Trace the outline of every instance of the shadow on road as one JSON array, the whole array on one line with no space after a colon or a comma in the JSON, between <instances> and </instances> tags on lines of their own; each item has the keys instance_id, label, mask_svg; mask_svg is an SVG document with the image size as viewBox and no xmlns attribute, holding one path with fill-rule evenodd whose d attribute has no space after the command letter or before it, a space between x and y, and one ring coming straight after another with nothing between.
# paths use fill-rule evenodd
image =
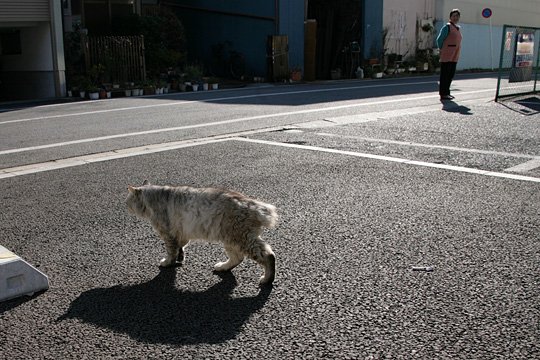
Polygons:
<instances>
[{"instance_id":1,"label":"shadow on road","mask_svg":"<svg viewBox=\"0 0 540 360\"><path fill-rule=\"evenodd\" d=\"M451 100L447 101L443 101L442 103L443 105L442 110L447 112L458 113L464 115L473 115L470 108L462 105L460 105L455 102Z\"/></svg>"},{"instance_id":2,"label":"shadow on road","mask_svg":"<svg viewBox=\"0 0 540 360\"><path fill-rule=\"evenodd\" d=\"M509 109L526 116L536 115L540 113L540 96L533 96L531 97L527 97L519 99L503 99L498 101L498 103Z\"/></svg>"},{"instance_id":3,"label":"shadow on road","mask_svg":"<svg viewBox=\"0 0 540 360\"><path fill-rule=\"evenodd\" d=\"M233 338L240 333L242 326L252 314L263 307L272 291L271 287L263 288L255 297L234 298L230 296L237 284L236 280L231 273L221 274L222 281L202 292L183 291L175 288L176 269L164 269L153 279L147 283L131 286L117 286L109 288L101 288L90 290L80 295L71 305L70 309L58 321L75 318L91 324L126 334L142 342L179 345L184 344L219 343Z\"/></svg>"}]
</instances>

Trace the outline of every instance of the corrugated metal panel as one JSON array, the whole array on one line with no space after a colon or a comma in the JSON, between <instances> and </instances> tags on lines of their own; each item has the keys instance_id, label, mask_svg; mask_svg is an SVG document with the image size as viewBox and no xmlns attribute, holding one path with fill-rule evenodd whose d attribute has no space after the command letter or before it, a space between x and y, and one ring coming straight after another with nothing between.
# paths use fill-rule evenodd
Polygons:
<instances>
[{"instance_id":1,"label":"corrugated metal panel","mask_svg":"<svg viewBox=\"0 0 540 360\"><path fill-rule=\"evenodd\" d=\"M49 0L19 0L15 1L5 0L0 0L0 23L11 22L25 22L46 21L50 21Z\"/></svg>"}]
</instances>

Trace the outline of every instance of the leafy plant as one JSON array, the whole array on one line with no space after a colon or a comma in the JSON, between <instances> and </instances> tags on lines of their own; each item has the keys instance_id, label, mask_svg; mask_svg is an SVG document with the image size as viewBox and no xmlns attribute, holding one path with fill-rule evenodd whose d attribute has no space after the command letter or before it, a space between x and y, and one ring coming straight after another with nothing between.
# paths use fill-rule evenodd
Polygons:
<instances>
[{"instance_id":1,"label":"leafy plant","mask_svg":"<svg viewBox=\"0 0 540 360\"><path fill-rule=\"evenodd\" d=\"M193 82L197 82L201 80L203 75L203 70L201 66L197 65L189 65L184 68L184 75L186 80L189 81Z\"/></svg>"}]
</instances>

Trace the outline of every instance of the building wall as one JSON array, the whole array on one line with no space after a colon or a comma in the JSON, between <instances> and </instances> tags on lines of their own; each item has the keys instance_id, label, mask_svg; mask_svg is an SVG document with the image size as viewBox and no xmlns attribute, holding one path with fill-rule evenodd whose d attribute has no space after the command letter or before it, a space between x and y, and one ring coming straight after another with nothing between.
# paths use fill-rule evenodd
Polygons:
<instances>
[{"instance_id":1,"label":"building wall","mask_svg":"<svg viewBox=\"0 0 540 360\"><path fill-rule=\"evenodd\" d=\"M289 68L297 67L304 68L304 1L289 1L285 0L280 2L279 7L279 34L288 35L289 47Z\"/></svg>"},{"instance_id":2,"label":"building wall","mask_svg":"<svg viewBox=\"0 0 540 360\"><path fill-rule=\"evenodd\" d=\"M486 70L493 69L498 69L502 37L502 26L492 26L491 35L489 26L474 24L461 23L461 32L463 37L461 55L457 65L457 70L476 69L482 69ZM447 23L445 22L436 22L436 29L438 30ZM492 37L493 41L489 41Z\"/></svg>"},{"instance_id":3,"label":"building wall","mask_svg":"<svg viewBox=\"0 0 540 360\"><path fill-rule=\"evenodd\" d=\"M246 62L247 76L267 76L267 40L269 35L289 35L289 65L294 66L298 64L303 65L303 36L304 0L262 0L258 1L244 0L239 0L232 2L219 2L208 0L202 0L195 3L188 0L177 0L169 3L184 25L188 42L188 57L190 62L201 62L207 64L212 63L212 46L230 41L230 48L243 54Z\"/></svg>"},{"instance_id":4,"label":"building wall","mask_svg":"<svg viewBox=\"0 0 540 360\"><path fill-rule=\"evenodd\" d=\"M21 54L11 55L1 55L0 79L1 83L0 98L8 100L50 98L65 95L65 69L63 59L63 51L62 38L60 2L53 0L31 0L27 1L0 1L0 27L20 30Z\"/></svg>"},{"instance_id":5,"label":"building wall","mask_svg":"<svg viewBox=\"0 0 540 360\"><path fill-rule=\"evenodd\" d=\"M362 9L363 23L363 32L364 30L362 45L364 58L378 57L381 53L383 49L382 39L383 23L383 6L386 1L380 0L363 0Z\"/></svg>"},{"instance_id":6,"label":"building wall","mask_svg":"<svg viewBox=\"0 0 540 360\"><path fill-rule=\"evenodd\" d=\"M462 51L457 69L498 69L502 38L502 30L504 24L524 26L540 27L540 0L516 0L512 1L502 0L492 0L488 3L480 0L470 0L466 1L460 0L436 0L436 29L440 29L448 20L450 11L454 8L460 9L461 16L460 23L463 36ZM482 9L489 7L492 11L491 21L482 17Z\"/></svg>"},{"instance_id":7,"label":"building wall","mask_svg":"<svg viewBox=\"0 0 540 360\"><path fill-rule=\"evenodd\" d=\"M437 0L437 5L436 14L437 20L443 21L447 21L450 11L454 8L459 8L461 13L461 23L489 25L489 20L483 18L481 13L484 8L489 7L493 13L491 20L492 25L501 26L505 24L540 27L540 1L536 0L515 0L511 1L505 0L491 0L488 2L481 0Z\"/></svg>"}]
</instances>

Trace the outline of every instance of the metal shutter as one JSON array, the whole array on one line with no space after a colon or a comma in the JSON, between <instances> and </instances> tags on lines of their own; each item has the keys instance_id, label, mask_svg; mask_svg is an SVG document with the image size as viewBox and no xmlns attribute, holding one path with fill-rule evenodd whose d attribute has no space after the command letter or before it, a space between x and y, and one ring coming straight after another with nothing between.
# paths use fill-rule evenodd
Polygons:
<instances>
[{"instance_id":1,"label":"metal shutter","mask_svg":"<svg viewBox=\"0 0 540 360\"><path fill-rule=\"evenodd\" d=\"M50 21L49 0L0 0L0 23L20 22Z\"/></svg>"}]
</instances>

